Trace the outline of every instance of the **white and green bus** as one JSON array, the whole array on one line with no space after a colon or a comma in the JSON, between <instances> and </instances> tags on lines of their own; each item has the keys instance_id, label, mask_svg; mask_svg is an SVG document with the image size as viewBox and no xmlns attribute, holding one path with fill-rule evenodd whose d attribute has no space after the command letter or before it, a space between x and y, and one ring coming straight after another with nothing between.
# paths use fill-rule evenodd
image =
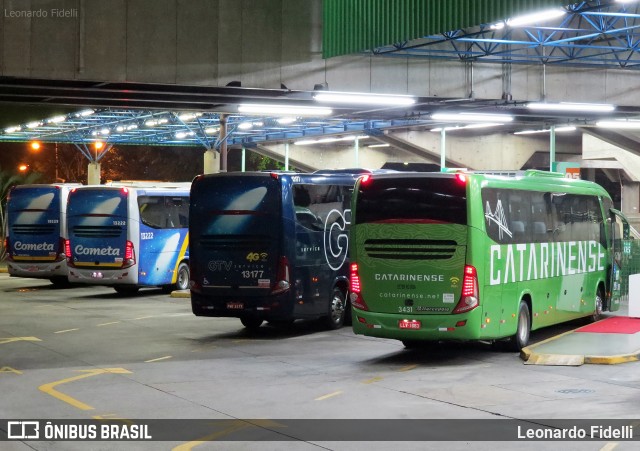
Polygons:
<instances>
[{"instance_id":1,"label":"white and green bus","mask_svg":"<svg viewBox=\"0 0 640 451\"><path fill-rule=\"evenodd\" d=\"M590 315L596 321L604 310L616 311L620 304L619 266L621 241L629 235L629 225L623 215L615 209L608 193L600 185L587 181L566 179L560 174L538 171L523 171L509 176L468 172L380 174L363 176L356 183L352 205L352 224L350 232L350 299L353 310L353 327L356 334L401 340L408 348L426 341L508 339L511 349L518 350L527 345L531 330Z\"/></svg>"}]
</instances>

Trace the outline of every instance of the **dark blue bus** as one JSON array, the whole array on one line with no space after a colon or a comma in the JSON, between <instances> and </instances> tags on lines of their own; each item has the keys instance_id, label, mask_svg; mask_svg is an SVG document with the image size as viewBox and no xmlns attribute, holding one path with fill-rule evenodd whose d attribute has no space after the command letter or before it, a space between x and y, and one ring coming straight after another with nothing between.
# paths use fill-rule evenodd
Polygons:
<instances>
[{"instance_id":1,"label":"dark blue bus","mask_svg":"<svg viewBox=\"0 0 640 451\"><path fill-rule=\"evenodd\" d=\"M190 246L191 301L193 313L198 316L221 317L238 317L246 328L257 328L266 320L273 324L286 324L298 319L322 319L331 330L342 327L348 312L348 229L351 219L350 202L355 180L364 171L323 171L310 174L263 172L200 175L192 182L189 226Z\"/></svg>"}]
</instances>

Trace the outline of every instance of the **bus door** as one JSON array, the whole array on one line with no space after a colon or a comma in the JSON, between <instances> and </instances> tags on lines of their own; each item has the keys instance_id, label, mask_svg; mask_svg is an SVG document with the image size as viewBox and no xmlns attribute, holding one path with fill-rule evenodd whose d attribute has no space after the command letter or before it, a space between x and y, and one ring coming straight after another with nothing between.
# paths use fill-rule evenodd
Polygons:
<instances>
[{"instance_id":1,"label":"bus door","mask_svg":"<svg viewBox=\"0 0 640 451\"><path fill-rule=\"evenodd\" d=\"M140 240L139 285L170 285L179 260L186 256L187 246L188 210L189 206L188 197L184 196L139 191L137 200L140 217Z\"/></svg>"},{"instance_id":2,"label":"bus door","mask_svg":"<svg viewBox=\"0 0 640 451\"><path fill-rule=\"evenodd\" d=\"M347 277L348 227L350 216L349 204L344 201L344 190L340 185L324 184L294 184L292 188L296 220L295 267L297 313L303 315L307 313L317 315L326 311L336 277L342 275Z\"/></svg>"},{"instance_id":3,"label":"bus door","mask_svg":"<svg viewBox=\"0 0 640 451\"><path fill-rule=\"evenodd\" d=\"M610 217L611 221L610 234L610 251L609 256L610 260L608 300L609 311L619 311L621 298L628 295L628 284L623 284L623 256L625 252L625 242L628 246L629 234L629 225L623 214L619 211L614 209L610 209Z\"/></svg>"}]
</instances>

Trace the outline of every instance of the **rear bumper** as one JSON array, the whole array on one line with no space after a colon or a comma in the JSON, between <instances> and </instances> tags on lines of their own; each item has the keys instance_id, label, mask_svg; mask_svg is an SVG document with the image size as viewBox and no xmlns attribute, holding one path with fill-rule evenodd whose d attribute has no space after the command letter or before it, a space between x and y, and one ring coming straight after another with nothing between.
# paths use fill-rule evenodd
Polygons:
<instances>
[{"instance_id":1,"label":"rear bumper","mask_svg":"<svg viewBox=\"0 0 640 451\"><path fill-rule=\"evenodd\" d=\"M89 269L85 268L70 267L68 278L70 282L79 283L101 285L136 285L138 282L137 271L137 267L131 267L123 269L107 269L98 267Z\"/></svg>"},{"instance_id":2,"label":"rear bumper","mask_svg":"<svg viewBox=\"0 0 640 451\"><path fill-rule=\"evenodd\" d=\"M259 296L254 296L250 297L244 296L224 296L204 294L191 290L191 297L192 311L196 316L219 317L233 317L237 318L246 317L252 317L261 318L265 320L284 320L293 318L293 305L289 293L284 293L279 295Z\"/></svg>"},{"instance_id":3,"label":"rear bumper","mask_svg":"<svg viewBox=\"0 0 640 451\"><path fill-rule=\"evenodd\" d=\"M38 278L48 279L55 277L67 277L67 267L66 260L62 260L46 262L7 261L8 274L15 277Z\"/></svg>"},{"instance_id":4,"label":"rear bumper","mask_svg":"<svg viewBox=\"0 0 640 451\"><path fill-rule=\"evenodd\" d=\"M416 315L380 313L374 313L352 308L352 321L354 333L369 336L402 340L422 340L429 341L452 340L476 340L482 338L481 319L481 309L477 308L470 312L464 314L430 315ZM415 320L420 322L420 329L400 329L399 324L401 320ZM466 320L465 325L459 324Z\"/></svg>"}]
</instances>

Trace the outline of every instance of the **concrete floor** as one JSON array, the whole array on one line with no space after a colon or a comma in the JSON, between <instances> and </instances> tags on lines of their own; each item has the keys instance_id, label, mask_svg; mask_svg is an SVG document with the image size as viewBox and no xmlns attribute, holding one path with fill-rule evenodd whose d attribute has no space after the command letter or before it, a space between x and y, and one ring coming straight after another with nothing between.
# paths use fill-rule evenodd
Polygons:
<instances>
[{"instance_id":1,"label":"concrete floor","mask_svg":"<svg viewBox=\"0 0 640 451\"><path fill-rule=\"evenodd\" d=\"M235 319L194 318L187 298L172 298L158 290L142 290L138 296L122 298L109 288L87 286L56 290L46 281L12 278L0 273L0 419L58 419L85 420L95 418L150 419L472 419L520 419L532 424L561 419L637 419L640 400L640 362L616 365L550 366L525 365L517 353L502 352L482 343L454 344L422 350L405 350L400 342L356 336L349 327L328 332L315 323L297 322L288 331L266 326L251 334ZM135 443L115 442L16 441L0 443L1 450L159 449L272 450L280 449L383 450L399 447L406 449L467 449L470 445L454 432L447 442L411 442L331 441L331 432L321 441L226 441L234 435L233 427L210 436L213 441L188 441ZM623 450L636 449L637 442L613 441L577 442L473 441L474 450L512 449ZM578 327L572 324L533 333L533 342Z\"/></svg>"}]
</instances>

